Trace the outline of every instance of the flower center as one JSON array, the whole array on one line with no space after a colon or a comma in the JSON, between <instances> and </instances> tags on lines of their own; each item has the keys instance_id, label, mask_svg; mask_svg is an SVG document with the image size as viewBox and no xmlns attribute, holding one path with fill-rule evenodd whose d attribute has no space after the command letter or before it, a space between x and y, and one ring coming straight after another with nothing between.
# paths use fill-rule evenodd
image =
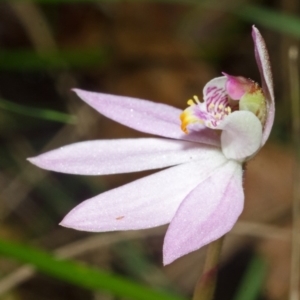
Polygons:
<instances>
[{"instance_id":1,"label":"flower center","mask_svg":"<svg viewBox=\"0 0 300 300\"><path fill-rule=\"evenodd\" d=\"M220 123L230 114L235 111L241 110L249 111L255 114L264 126L266 115L266 101L262 91L258 84L249 79L241 77L236 77L226 74L226 76L213 79L204 87L204 99L201 103L197 95L187 101L189 107L184 110L180 116L181 122L181 129L186 133L188 133L188 127L197 130L197 125L204 125L209 128L216 129L220 129Z\"/></svg>"}]
</instances>

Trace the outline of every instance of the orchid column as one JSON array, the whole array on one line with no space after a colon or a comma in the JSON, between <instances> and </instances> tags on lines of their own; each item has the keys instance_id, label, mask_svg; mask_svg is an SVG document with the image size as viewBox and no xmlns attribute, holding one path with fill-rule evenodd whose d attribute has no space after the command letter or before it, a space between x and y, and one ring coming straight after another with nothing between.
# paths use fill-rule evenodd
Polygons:
<instances>
[{"instance_id":1,"label":"orchid column","mask_svg":"<svg viewBox=\"0 0 300 300\"><path fill-rule=\"evenodd\" d=\"M148 228L170 223L165 237L163 249L163 263L167 264L218 239L231 230L243 209L244 196L242 182L243 173L242 165L256 154L268 138L274 121L274 99L272 77L268 55L264 41L257 28L253 26L252 33L257 64L261 75L261 86L249 79L225 74L208 82L204 88L202 100L195 96L188 103L189 107L182 112L177 108L144 100L112 95L102 94L75 89L75 93L84 101L105 116L134 129L161 137L129 139L88 141L72 144L29 159L33 164L45 169L72 174L97 175L123 173L170 167L169 168L94 197L83 202L72 210L62 221L60 225L79 230L98 232L122 230L132 230Z\"/></svg>"}]
</instances>

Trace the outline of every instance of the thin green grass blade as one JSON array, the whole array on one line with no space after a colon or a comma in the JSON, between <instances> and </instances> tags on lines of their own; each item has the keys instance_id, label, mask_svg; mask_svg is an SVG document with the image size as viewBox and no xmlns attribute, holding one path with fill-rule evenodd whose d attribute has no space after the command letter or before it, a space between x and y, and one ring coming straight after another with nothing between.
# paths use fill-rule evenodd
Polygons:
<instances>
[{"instance_id":1,"label":"thin green grass blade","mask_svg":"<svg viewBox=\"0 0 300 300\"><path fill-rule=\"evenodd\" d=\"M76 122L76 117L74 116L55 111L46 109L42 109L30 107L14 103L0 98L0 109L3 109L13 113L29 116L46 120L52 121L69 124L75 124Z\"/></svg>"},{"instance_id":2,"label":"thin green grass blade","mask_svg":"<svg viewBox=\"0 0 300 300\"><path fill-rule=\"evenodd\" d=\"M286 14L279 11L271 10L260 6L250 5L240 6L240 9L234 11L235 14L244 19L258 24L282 33L298 38L300 38L300 19L297 15Z\"/></svg>"},{"instance_id":3,"label":"thin green grass blade","mask_svg":"<svg viewBox=\"0 0 300 300\"><path fill-rule=\"evenodd\" d=\"M226 3L224 7L220 1L197 0L131 0L131 2L155 2L160 3L179 4L202 5L213 9L229 11L233 13L241 18L256 24L257 25L261 25L279 32L298 38L300 38L300 19L297 15L287 14L283 13L279 11L273 10L257 5L253 5L241 4L229 6ZM93 2L99 2L99 0L34 0L38 2L50 4L60 3L65 2L63 3ZM107 2L114 3L121 2L121 0L101 0L101 2ZM24 0L13 0L16 1L26 1ZM1 59L0 61L0 67L1 65Z\"/></svg>"},{"instance_id":4,"label":"thin green grass blade","mask_svg":"<svg viewBox=\"0 0 300 300\"><path fill-rule=\"evenodd\" d=\"M52 256L46 252L27 246L9 241L0 239L0 255L15 259L23 263L30 264L34 266L39 271L43 273L87 289L102 291L116 296L127 297L134 300L184 300L184 298L153 290L137 283L113 274L97 269L86 266L82 264Z\"/></svg>"},{"instance_id":5,"label":"thin green grass blade","mask_svg":"<svg viewBox=\"0 0 300 300\"><path fill-rule=\"evenodd\" d=\"M257 299L261 291L261 290L267 270L267 265L265 261L259 257L258 256L254 256L251 261L239 287L235 297L234 296L234 300L253 300Z\"/></svg>"},{"instance_id":6,"label":"thin green grass blade","mask_svg":"<svg viewBox=\"0 0 300 300\"><path fill-rule=\"evenodd\" d=\"M106 64L110 59L109 51L103 48L98 49L66 50L62 50L58 52L51 52L43 53L43 55L39 55L33 51L27 50L0 50L0 69L19 70L36 70L55 69L76 68L95 67L99 68Z\"/></svg>"}]
</instances>

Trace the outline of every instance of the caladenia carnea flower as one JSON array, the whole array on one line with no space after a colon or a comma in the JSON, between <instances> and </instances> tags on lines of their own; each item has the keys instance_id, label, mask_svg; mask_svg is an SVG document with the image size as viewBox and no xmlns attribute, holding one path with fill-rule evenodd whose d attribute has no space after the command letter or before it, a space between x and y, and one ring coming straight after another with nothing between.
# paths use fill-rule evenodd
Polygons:
<instances>
[{"instance_id":1,"label":"caladenia carnea flower","mask_svg":"<svg viewBox=\"0 0 300 300\"><path fill-rule=\"evenodd\" d=\"M176 259L221 237L233 227L243 208L244 196L242 184L242 164L256 153L265 143L270 133L274 117L274 101L272 77L267 50L263 38L254 26L252 33L254 44L256 61L261 75L262 88L251 80L225 74L208 82L204 88L203 102L196 97L188 101L189 107L183 111L170 106L133 98L94 93L76 89L74 90L81 99L105 116L124 125L149 134L161 136L145 138L89 141L72 144L29 159L33 164L45 169L72 174L95 175L133 172L170 167L125 185L103 193L83 202L72 210L62 221L61 225L79 230L97 232L144 229L170 223L164 240L163 253L164 264L168 264Z\"/></svg>"},{"instance_id":2,"label":"caladenia carnea flower","mask_svg":"<svg viewBox=\"0 0 300 300\"><path fill-rule=\"evenodd\" d=\"M242 162L252 155L261 147L263 130L266 120L267 101L261 87L252 80L241 77L237 77L222 73L226 76L216 78L210 81L205 85L203 93L204 97L203 102L199 102L199 97L195 96L187 102L189 106L180 116L182 130L188 134L190 128L197 131L198 124L203 125L208 128L220 131L221 148L226 158L238 160Z\"/></svg>"}]
</instances>

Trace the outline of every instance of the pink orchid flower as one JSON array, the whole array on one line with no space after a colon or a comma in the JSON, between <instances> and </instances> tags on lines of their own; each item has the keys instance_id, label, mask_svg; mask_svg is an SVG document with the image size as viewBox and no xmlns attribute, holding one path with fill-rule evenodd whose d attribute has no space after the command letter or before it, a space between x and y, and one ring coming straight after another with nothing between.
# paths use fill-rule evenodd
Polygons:
<instances>
[{"instance_id":1,"label":"pink orchid flower","mask_svg":"<svg viewBox=\"0 0 300 300\"><path fill-rule=\"evenodd\" d=\"M263 39L257 28L253 26L252 34L255 47L255 55L262 82L262 89L255 83L249 79L227 75L211 80L204 88L203 103L196 96L188 102L189 106L183 113L177 108L140 99L95 93L76 89L74 90L82 100L108 118L137 130L164 138L145 138L91 141L72 144L29 159L34 164L42 168L59 172L74 174L95 175L133 172L170 167L159 172L106 192L85 201L73 209L61 222L62 226L85 231L97 232L144 229L170 223L164 240L163 253L164 264L168 264L188 253L194 251L224 235L232 228L243 209L244 196L242 182L242 164L253 156L265 143L270 133L274 118L274 99L272 77L267 50Z\"/></svg>"}]
</instances>

